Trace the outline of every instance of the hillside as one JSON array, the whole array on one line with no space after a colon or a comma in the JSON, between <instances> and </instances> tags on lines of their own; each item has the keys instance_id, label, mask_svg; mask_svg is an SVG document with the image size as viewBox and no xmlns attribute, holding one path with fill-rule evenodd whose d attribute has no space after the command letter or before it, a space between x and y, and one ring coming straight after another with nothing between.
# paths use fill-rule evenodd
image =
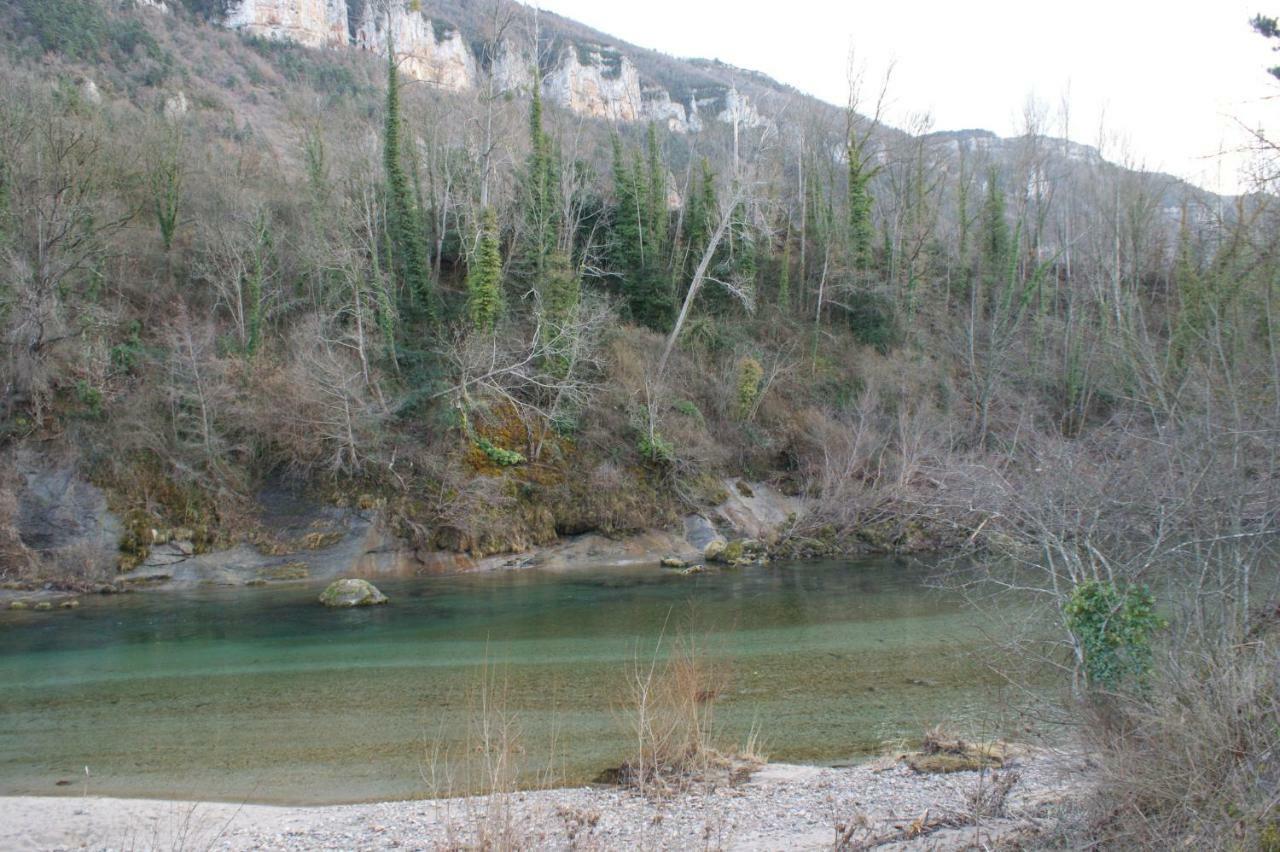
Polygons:
<instances>
[{"instance_id":1,"label":"hillside","mask_svg":"<svg viewBox=\"0 0 1280 852\"><path fill-rule=\"evenodd\" d=\"M547 543L566 533L640 531L719 504L726 476L768 480L790 494L830 495L830 454L848 411L892 419L894 397L931 429L980 410L979 446L1027 414L1075 432L1110 411L1106 371L1082 362L1084 387L1063 398L1024 385L1005 401L991 363L961 367L923 340L973 337L964 296L987 274L975 234L989 228L991 176L1009 190L1017 275L1054 288L1036 311L1082 310L1068 298L1090 262L1109 279L1113 237L1072 221L1094 203L1123 246L1122 266L1147 298L1167 299L1181 211L1214 228L1209 197L1169 178L1110 167L1090 149L1041 136L1002 141L979 130L914 137L856 117L856 160L848 161L843 113L748 71L646 51L563 19L511 4L435 3L379 19L359 3L103 4L89 0L8 0L10 261L34 278L35 296L11 295L7 434L30 477L32 446L64 456L101 486L126 529L121 565L148 559L150 530L180 528L213 549L262 535L259 489L281 477L322 493L363 492L389 533L423 555L441 547L478 557ZM902 468L888 493L878 477L824 536L801 535L805 548L936 544L956 520L898 515L916 475ZM392 21L403 83L404 209L359 187L390 168L370 145L384 133L385 21ZM475 264L486 239L500 264L485 327L501 327L502 351L475 350ZM49 216L76 241L40 247L63 260L27 260L23 235L32 215ZM519 69L532 55L535 32L545 109L532 143ZM557 320L581 361L553 368L542 326L554 298L573 308ZM651 357L691 290L703 287L681 327L670 377L654 378ZM78 194L69 199L19 164L52 151ZM655 135L651 106L661 101L687 110ZM752 194L724 208L735 163ZM850 452L899 455L889 434ZM544 289L550 263L573 285L558 295ZM1071 347L1103 345L1065 325ZM542 168L547 185L530 196L529 180ZM619 203L640 210L631 231ZM1090 257L1078 243L1085 232L1099 249Z\"/></svg>"}]
</instances>

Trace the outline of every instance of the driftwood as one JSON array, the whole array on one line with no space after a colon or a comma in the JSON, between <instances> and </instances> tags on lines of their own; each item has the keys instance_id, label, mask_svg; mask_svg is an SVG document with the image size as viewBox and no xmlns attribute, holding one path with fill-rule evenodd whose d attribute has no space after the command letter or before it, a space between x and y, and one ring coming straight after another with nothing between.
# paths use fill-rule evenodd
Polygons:
<instances>
[{"instance_id":1,"label":"driftwood","mask_svg":"<svg viewBox=\"0 0 1280 852\"><path fill-rule=\"evenodd\" d=\"M834 849L844 852L861 852L891 843L920 838L942 829L976 826L984 819L1002 817L1005 813L1005 803L1010 791L1020 778L1017 772L1007 772L996 777L989 788L976 790L970 797L971 807L969 813L953 813L931 816L928 808L916 819L906 826L895 825L891 830L872 834L871 825L865 816L837 825Z\"/></svg>"}]
</instances>

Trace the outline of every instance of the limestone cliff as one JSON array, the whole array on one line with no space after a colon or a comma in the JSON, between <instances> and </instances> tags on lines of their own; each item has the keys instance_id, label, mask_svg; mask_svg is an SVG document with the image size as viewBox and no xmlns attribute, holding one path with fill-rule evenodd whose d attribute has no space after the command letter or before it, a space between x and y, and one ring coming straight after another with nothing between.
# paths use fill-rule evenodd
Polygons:
<instances>
[{"instance_id":1,"label":"limestone cliff","mask_svg":"<svg viewBox=\"0 0 1280 852\"><path fill-rule=\"evenodd\" d=\"M613 47L595 44L577 44L562 51L560 60L543 81L544 97L576 113L616 121L635 121L642 117L642 95L639 74L631 60Z\"/></svg>"},{"instance_id":2,"label":"limestone cliff","mask_svg":"<svg viewBox=\"0 0 1280 852\"><path fill-rule=\"evenodd\" d=\"M392 0L388 7L363 0L229 0L225 25L263 37L287 39L312 47L340 47L350 45L384 56L393 42L403 75L451 91L470 91L485 85L490 76L499 91L526 93L534 83L533 45L503 42L490 62L480 63L461 30L409 0ZM677 100L667 88L643 77L633 60L618 47L602 42L567 39L560 41L550 63L542 63L542 90L544 98L574 113L615 122L653 121L676 133L700 132L708 120L752 126L766 123L752 103L733 86L713 85L694 89Z\"/></svg>"},{"instance_id":3,"label":"limestone cliff","mask_svg":"<svg viewBox=\"0 0 1280 852\"><path fill-rule=\"evenodd\" d=\"M267 38L287 39L312 47L329 47L342 46L348 43L348 15L347 0L231 0L225 22L227 26Z\"/></svg>"},{"instance_id":4,"label":"limestone cliff","mask_svg":"<svg viewBox=\"0 0 1280 852\"><path fill-rule=\"evenodd\" d=\"M527 52L519 49L509 41L505 41L499 47L489 72L492 76L495 87L498 91L525 94L530 93L534 75L534 61Z\"/></svg>"},{"instance_id":5,"label":"limestone cliff","mask_svg":"<svg viewBox=\"0 0 1280 852\"><path fill-rule=\"evenodd\" d=\"M735 88L732 87L719 98L720 111L716 115L717 120L727 123L735 123L744 127L757 127L764 126L767 122L761 115L749 99Z\"/></svg>"},{"instance_id":6,"label":"limestone cliff","mask_svg":"<svg viewBox=\"0 0 1280 852\"><path fill-rule=\"evenodd\" d=\"M449 25L429 18L400 4L393 4L389 15L376 11L373 4L366 4L355 33L355 42L358 47L386 56L391 33L402 73L409 78L427 82L439 88L452 91L464 91L477 87L479 76L476 60L459 31Z\"/></svg>"},{"instance_id":7,"label":"limestone cliff","mask_svg":"<svg viewBox=\"0 0 1280 852\"><path fill-rule=\"evenodd\" d=\"M696 112L691 113L685 105L673 100L668 90L652 85L644 90L642 112L644 119L666 126L669 131L678 133L697 132L702 129L702 122Z\"/></svg>"}]
</instances>

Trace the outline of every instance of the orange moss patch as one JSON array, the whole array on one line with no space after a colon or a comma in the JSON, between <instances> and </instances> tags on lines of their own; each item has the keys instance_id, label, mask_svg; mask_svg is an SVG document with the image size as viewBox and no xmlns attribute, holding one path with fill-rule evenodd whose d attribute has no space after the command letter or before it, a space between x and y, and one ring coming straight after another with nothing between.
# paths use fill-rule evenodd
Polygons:
<instances>
[{"instance_id":1,"label":"orange moss patch","mask_svg":"<svg viewBox=\"0 0 1280 852\"><path fill-rule=\"evenodd\" d=\"M487 412L472 417L472 428L476 437L485 439L493 446L502 450L523 453L531 443L531 436L527 426L511 403L503 402L489 408ZM468 436L465 459L469 467L478 474L489 476L499 476L507 472L511 466L503 465L486 453L484 449Z\"/></svg>"},{"instance_id":2,"label":"orange moss patch","mask_svg":"<svg viewBox=\"0 0 1280 852\"><path fill-rule=\"evenodd\" d=\"M184 540L189 540L198 555L230 544L236 537L233 532L237 526L250 526L235 503L203 490L195 485L175 482L156 459L148 456L130 458L110 470L93 471L89 479L107 494L109 508L124 520L125 530L118 544L120 555L118 567L122 571L130 570L146 560L152 546L173 540L176 529Z\"/></svg>"}]
</instances>

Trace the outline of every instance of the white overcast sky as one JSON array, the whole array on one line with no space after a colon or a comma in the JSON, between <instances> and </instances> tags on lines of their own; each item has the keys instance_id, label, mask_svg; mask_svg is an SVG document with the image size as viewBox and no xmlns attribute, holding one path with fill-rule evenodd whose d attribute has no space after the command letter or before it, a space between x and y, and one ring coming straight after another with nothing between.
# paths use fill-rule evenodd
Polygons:
<instances>
[{"instance_id":1,"label":"white overcast sky","mask_svg":"<svg viewBox=\"0 0 1280 852\"><path fill-rule=\"evenodd\" d=\"M1096 145L1105 126L1108 158L1179 175L1209 189L1234 192L1244 155L1218 157L1219 150L1239 149L1245 138L1238 121L1250 127L1280 127L1280 87L1263 70L1280 60L1247 24L1258 11L1280 16L1280 0L1271 9L1233 0L1073 0L1069 2L896 0L539 0L538 5L592 26L622 40L678 56L714 58L759 71L837 105L845 103L849 48L875 77L893 62L890 123L903 127L911 114L931 113L935 130L981 127L1008 136L1019 132L1024 105L1032 95L1045 103L1054 119L1050 132L1062 135L1057 116L1064 94L1071 94L1070 138Z\"/></svg>"}]
</instances>

